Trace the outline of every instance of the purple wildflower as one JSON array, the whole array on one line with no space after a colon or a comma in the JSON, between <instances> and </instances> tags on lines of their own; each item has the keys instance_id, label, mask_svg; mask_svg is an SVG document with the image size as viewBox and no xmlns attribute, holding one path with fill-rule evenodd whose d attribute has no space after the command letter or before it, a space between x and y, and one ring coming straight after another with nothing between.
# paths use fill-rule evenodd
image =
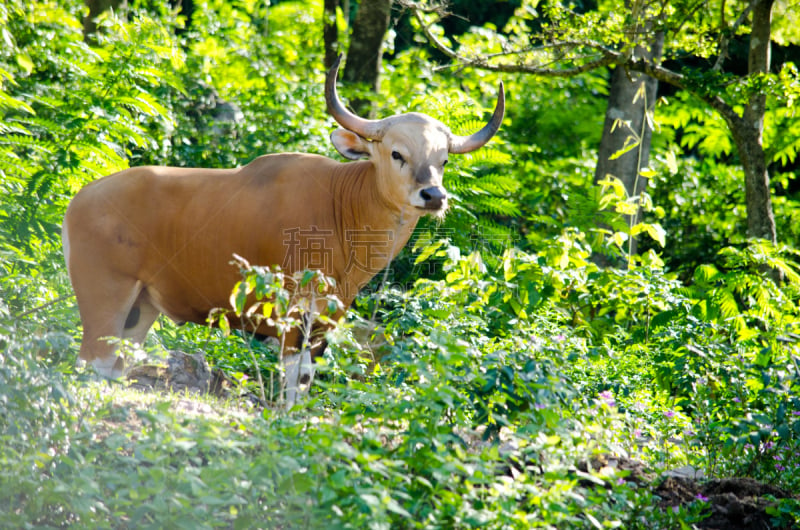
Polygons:
<instances>
[{"instance_id":1,"label":"purple wildflower","mask_svg":"<svg viewBox=\"0 0 800 530\"><path fill-rule=\"evenodd\" d=\"M668 410L664 412L664 416L668 418L670 418L674 417L675 413L675 412L671 410Z\"/></svg>"},{"instance_id":2,"label":"purple wildflower","mask_svg":"<svg viewBox=\"0 0 800 530\"><path fill-rule=\"evenodd\" d=\"M615 400L613 395L613 393L607 390L602 392L597 396L601 399L610 407L616 406L615 405Z\"/></svg>"},{"instance_id":3,"label":"purple wildflower","mask_svg":"<svg viewBox=\"0 0 800 530\"><path fill-rule=\"evenodd\" d=\"M701 493L699 493L696 495L696 499L702 502L708 502L709 500L709 498L705 496Z\"/></svg>"}]
</instances>

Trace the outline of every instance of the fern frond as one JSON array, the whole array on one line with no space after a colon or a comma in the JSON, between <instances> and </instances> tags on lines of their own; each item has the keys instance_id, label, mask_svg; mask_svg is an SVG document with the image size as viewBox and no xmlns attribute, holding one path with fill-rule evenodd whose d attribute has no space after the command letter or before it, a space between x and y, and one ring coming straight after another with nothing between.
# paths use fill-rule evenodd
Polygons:
<instances>
[{"instance_id":1,"label":"fern frond","mask_svg":"<svg viewBox=\"0 0 800 530\"><path fill-rule=\"evenodd\" d=\"M512 193L517 191L520 187L520 182L511 176L492 173L491 174L485 175L477 179L476 185L490 192L498 194L503 193Z\"/></svg>"},{"instance_id":2,"label":"fern frond","mask_svg":"<svg viewBox=\"0 0 800 530\"><path fill-rule=\"evenodd\" d=\"M33 114L34 112L30 105L20 99L14 97L4 91L0 91L0 110L9 111L21 111Z\"/></svg>"},{"instance_id":3,"label":"fern frond","mask_svg":"<svg viewBox=\"0 0 800 530\"><path fill-rule=\"evenodd\" d=\"M84 140L79 140L72 145L71 149L82 158L89 158L91 154L96 156L101 160L106 159L114 163L119 163L122 159L122 157L118 150L119 146L111 146L104 142L95 142Z\"/></svg>"},{"instance_id":4,"label":"fern frond","mask_svg":"<svg viewBox=\"0 0 800 530\"><path fill-rule=\"evenodd\" d=\"M503 197L482 195L475 195L469 199L469 206L478 212L483 213L489 213L500 216L517 216L521 213L517 204Z\"/></svg>"},{"instance_id":5,"label":"fern frond","mask_svg":"<svg viewBox=\"0 0 800 530\"><path fill-rule=\"evenodd\" d=\"M0 136L0 145L6 145L29 149L45 153L51 153L57 151L57 145L48 141L32 136L16 134L7 134L9 135Z\"/></svg>"},{"instance_id":6,"label":"fern frond","mask_svg":"<svg viewBox=\"0 0 800 530\"><path fill-rule=\"evenodd\" d=\"M696 269L695 274L695 278L701 280L705 283L707 283L716 279L721 275L720 271L712 264L702 264Z\"/></svg>"},{"instance_id":7,"label":"fern frond","mask_svg":"<svg viewBox=\"0 0 800 530\"><path fill-rule=\"evenodd\" d=\"M740 312L738 304L732 292L726 289L721 289L717 291L716 305L717 305L721 314L724 318L733 318L739 315Z\"/></svg>"},{"instance_id":8,"label":"fern frond","mask_svg":"<svg viewBox=\"0 0 800 530\"><path fill-rule=\"evenodd\" d=\"M462 135L467 135L471 134L476 131L480 130L486 123L474 118L468 118L470 119L461 120L457 121L451 128L455 134Z\"/></svg>"},{"instance_id":9,"label":"fern frond","mask_svg":"<svg viewBox=\"0 0 800 530\"><path fill-rule=\"evenodd\" d=\"M8 123L0 122L0 135L12 134L29 135L33 133L18 123Z\"/></svg>"},{"instance_id":10,"label":"fern frond","mask_svg":"<svg viewBox=\"0 0 800 530\"><path fill-rule=\"evenodd\" d=\"M53 120L39 115L33 115L35 116L22 117L15 119L15 122L26 126L32 130L40 133L45 132L55 136L64 132L64 125ZM26 134L32 134L29 130Z\"/></svg>"},{"instance_id":11,"label":"fern frond","mask_svg":"<svg viewBox=\"0 0 800 530\"><path fill-rule=\"evenodd\" d=\"M467 154L465 159L471 166L482 165L509 165L512 161L511 157L509 154L499 150L490 144L476 151Z\"/></svg>"}]
</instances>

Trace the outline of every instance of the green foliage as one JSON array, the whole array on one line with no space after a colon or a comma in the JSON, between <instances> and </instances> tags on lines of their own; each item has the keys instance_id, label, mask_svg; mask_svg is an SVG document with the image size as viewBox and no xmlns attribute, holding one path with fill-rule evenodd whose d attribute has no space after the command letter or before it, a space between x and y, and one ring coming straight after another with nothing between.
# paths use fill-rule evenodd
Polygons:
<instances>
[{"instance_id":1,"label":"green foliage","mask_svg":"<svg viewBox=\"0 0 800 530\"><path fill-rule=\"evenodd\" d=\"M575 463L609 451L628 450L661 465L698 457L711 470L727 470L732 463L748 467L748 473L792 487L794 474L777 472L775 455L791 470L796 431L793 379L779 374L780 361L761 371L729 354L741 341L710 324L703 335L692 315L691 301L676 294L677 287L656 268L641 267L629 272L601 273L574 244L563 249L572 260L563 261L552 250L535 257L518 251L507 253L500 268L489 268L475 255L445 261L446 279L420 282L411 292L385 292L380 312L383 360L366 371L354 336L346 326L330 337L331 350L319 367L323 377L306 410L218 420L175 413L169 403L116 412L118 406L82 405L87 423L75 428L69 451L52 457L46 482L33 477L13 491L39 488L38 505L27 498L17 513L23 521L64 501L57 484L81 485L83 502L66 504L68 511L49 511L50 522L75 521L89 527L118 524L256 525L458 527L523 528L539 524L584 526L594 520L633 527L638 517L667 528L676 521L675 513L659 518L646 491L635 488L611 470L576 471ZM685 352L705 351L706 364L668 362L657 354L689 339L696 343ZM668 368L673 377L666 395L648 385L650 366ZM102 425L109 429L100 444L81 443ZM637 428L654 438L643 448L635 444ZM674 401L680 380L693 400ZM139 419L132 438L125 420L131 413ZM101 398L87 386L77 400ZM57 417L74 414L75 408L55 408ZM749 373L758 388L736 382ZM166 486L174 493L167 504L159 497ZM677 436L692 444L681 450L673 441ZM43 418L40 429L63 420ZM712 453L688 452L689 448L714 448ZM677 520L692 520L690 507ZM565 299L584 303L570 310ZM582 324L575 325L575 311L581 311ZM577 287L585 290L576 297L568 293ZM608 339L595 341L591 329ZM745 448L738 439L763 449ZM582 274L593 281L577 283Z\"/></svg>"},{"instance_id":2,"label":"green foliage","mask_svg":"<svg viewBox=\"0 0 800 530\"><path fill-rule=\"evenodd\" d=\"M155 95L156 88L176 82L169 72L181 65L182 57L168 26L143 14L133 14L131 23L109 16L102 21L103 33L96 48L84 43L79 16L80 4L73 2L59 8L12 2L6 8L4 29L8 44L0 54L0 67L4 80L0 87L3 103L0 128L4 135L0 141L0 191L4 198L0 206L0 250L4 297L17 311L28 305L31 291L17 289L15 277L23 284L30 283L34 268L47 275L60 267L56 257L61 221L67 201L82 185L92 179L126 167L128 163L126 156L133 149L158 147L152 130L169 126L170 114Z\"/></svg>"},{"instance_id":3,"label":"green foliage","mask_svg":"<svg viewBox=\"0 0 800 530\"><path fill-rule=\"evenodd\" d=\"M227 335L233 325L239 327L245 335L251 330L257 330L263 326L269 326L277 335L277 343L273 349L279 359L290 354L290 348L295 348L296 344L286 345L287 336L293 332L300 332L300 350L310 350L322 340L317 326L329 327L336 324L334 317L343 313L342 303L335 295L336 282L319 271L309 270L298 271L290 276L283 273L279 267L252 266L245 259L236 256L243 279L234 286L231 296L232 311L221 311L209 318ZM253 368L257 375L262 400L266 401L266 393L261 374L262 370L252 349L250 355L253 361ZM278 402L282 402L283 389L279 395L274 391L275 385L270 385L270 399L277 394ZM280 377L279 373L270 373L270 381Z\"/></svg>"},{"instance_id":4,"label":"green foliage","mask_svg":"<svg viewBox=\"0 0 800 530\"><path fill-rule=\"evenodd\" d=\"M693 97L680 91L675 97L662 101L655 115L661 133L653 138L658 150L651 166L655 171L656 186L652 193L655 204L668 205L664 227L671 236L666 249L666 258L678 267L693 269L698 265L710 261L719 249L729 244L743 244L746 230L744 189L741 183L744 178L730 131L723 119ZM796 247L799 235L796 228L797 202L793 194L795 174L792 169L796 155L796 136L791 133L799 123L792 109L792 102L796 97L797 85L795 67L788 62L777 75L770 79L764 133L764 146L767 159L771 164L771 177L775 194L773 201L780 240ZM675 145L676 141L690 156L682 156Z\"/></svg>"},{"instance_id":5,"label":"green foliage","mask_svg":"<svg viewBox=\"0 0 800 530\"><path fill-rule=\"evenodd\" d=\"M800 437L797 256L793 248L743 240L743 179L722 122L680 94L660 109L646 196L631 199L612 179L590 187L606 91L604 75L588 74L569 81L503 77L509 98L508 115L498 139L471 155L450 157L445 183L454 199L444 222L424 224L414 245L405 251L390 287L361 297L343 325L327 335L329 350L318 362L318 379L307 402L290 412L168 395L142 396L116 383L97 381L73 367L79 323L59 255L58 227L69 197L85 183L130 164L233 166L265 152L295 150L332 154L326 135L335 125L324 113L322 53L317 49L320 2L203 1L181 39L175 37L176 19L166 4L102 17L99 34L87 43L81 33L82 4L10 1L0 9L0 211L0 512L7 527L222 528L678 528L697 523L709 512L702 500L663 512L643 480L601 463L606 455L644 461L656 474L687 463L713 476L750 476L797 492ZM305 325L279 271L256 264L233 293L231 313L214 328L159 322L147 348L200 351L249 391L278 374L280 350L234 333L243 318L259 318L285 328ZM501 77L492 72L435 72L425 52L413 46L385 62L378 116L413 110L431 114L465 135L484 125ZM788 66L781 73L752 82L771 89L765 141L773 164L796 162L795 117L781 106L793 97L797 77ZM596 38L624 39L624 21L609 3L586 17ZM774 202L788 244L797 237L791 173L774 179L787 192ZM688 24L685 32L667 36L699 54L712 53L716 41L696 38L699 26ZM798 523L798 503L788 498L770 508L777 525ZM628 265L625 269L599 268L590 258L597 250L612 252ZM582 16L543 6L557 31ZM640 224L625 221L635 200L647 207ZM627 241L636 234L645 251L631 257ZM320 278L301 275L296 282L312 286ZM476 32L461 39L468 46L482 36Z\"/></svg>"}]
</instances>

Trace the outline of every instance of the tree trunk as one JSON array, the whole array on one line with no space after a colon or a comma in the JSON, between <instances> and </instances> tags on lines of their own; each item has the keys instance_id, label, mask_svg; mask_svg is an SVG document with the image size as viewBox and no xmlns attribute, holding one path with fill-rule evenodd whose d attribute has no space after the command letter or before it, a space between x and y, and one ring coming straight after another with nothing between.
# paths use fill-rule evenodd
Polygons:
<instances>
[{"instance_id":1,"label":"tree trunk","mask_svg":"<svg viewBox=\"0 0 800 530\"><path fill-rule=\"evenodd\" d=\"M766 96L762 91L752 95L740 119L729 118L728 123L738 149L745 176L745 190L748 237L765 239L774 243L778 240L772 207L769 177L763 143L764 116L766 111ZM768 72L770 67L771 12L775 0L757 0L753 8L748 67L750 76Z\"/></svg>"},{"instance_id":2,"label":"tree trunk","mask_svg":"<svg viewBox=\"0 0 800 530\"><path fill-rule=\"evenodd\" d=\"M346 64L343 73L343 81L351 83L362 84L366 90L377 93L379 85L379 75L381 60L383 39L388 29L390 18L392 0L370 0L361 2L353 26ZM362 115L370 114L371 100L364 98L357 98L350 101L355 112Z\"/></svg>"},{"instance_id":3,"label":"tree trunk","mask_svg":"<svg viewBox=\"0 0 800 530\"><path fill-rule=\"evenodd\" d=\"M646 178L640 175L640 170L648 165L652 131L646 115L652 115L654 110L658 81L646 74L630 71L620 65L613 70L609 92L608 103L598 155L598 159L594 179L595 184L609 175L622 180L629 197L639 196L646 188ZM664 39L663 33L659 32L647 48L638 46L634 52L636 56L649 62L658 62L662 54ZM632 255L636 253L636 241L631 237L628 254ZM638 214L627 220L629 226L638 223ZM615 154L631 146L632 141L636 146L615 158Z\"/></svg>"},{"instance_id":4,"label":"tree trunk","mask_svg":"<svg viewBox=\"0 0 800 530\"><path fill-rule=\"evenodd\" d=\"M738 150L745 175L745 193L748 237L764 239L775 243L777 239L776 227L771 202L770 180L765 161L765 155L762 144L762 129L753 129L751 120L743 119L730 126Z\"/></svg>"},{"instance_id":5,"label":"tree trunk","mask_svg":"<svg viewBox=\"0 0 800 530\"><path fill-rule=\"evenodd\" d=\"M337 19L337 12L338 0L324 0L323 15L323 30L324 50L325 54L324 59L325 70L330 69L339 53L338 30L336 21Z\"/></svg>"}]
</instances>

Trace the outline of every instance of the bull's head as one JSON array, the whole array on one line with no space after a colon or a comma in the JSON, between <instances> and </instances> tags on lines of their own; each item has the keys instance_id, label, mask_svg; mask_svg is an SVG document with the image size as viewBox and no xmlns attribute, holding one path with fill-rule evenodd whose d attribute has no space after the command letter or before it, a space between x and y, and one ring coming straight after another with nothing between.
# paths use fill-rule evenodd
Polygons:
<instances>
[{"instance_id":1,"label":"bull's head","mask_svg":"<svg viewBox=\"0 0 800 530\"><path fill-rule=\"evenodd\" d=\"M405 210L409 207L415 208L421 213L443 214L447 206L447 193L442 184L444 167L449 153L459 154L471 152L481 147L491 139L500 127L504 114L504 90L501 82L496 107L490 120L481 130L469 136L454 135L442 122L423 114L413 113L398 115L379 120L369 120L361 118L347 110L339 99L336 89L336 79L341 59L340 55L327 74L325 91L328 111L342 127L331 134L332 143L343 156L350 159L370 158L376 169L379 190L384 199L400 210Z\"/></svg>"}]
</instances>

